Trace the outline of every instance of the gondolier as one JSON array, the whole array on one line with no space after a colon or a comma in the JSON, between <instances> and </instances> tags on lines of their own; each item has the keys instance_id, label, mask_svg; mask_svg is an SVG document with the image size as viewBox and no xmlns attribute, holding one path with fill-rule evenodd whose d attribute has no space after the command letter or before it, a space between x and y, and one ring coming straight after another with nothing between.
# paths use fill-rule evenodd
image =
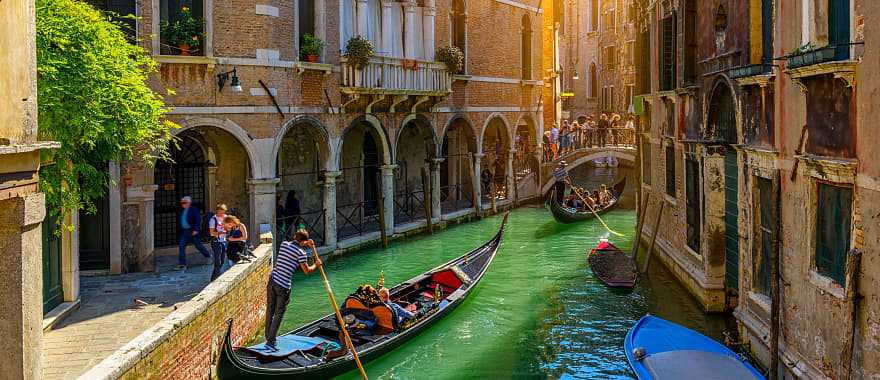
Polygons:
<instances>
[{"instance_id":1,"label":"gondolier","mask_svg":"<svg viewBox=\"0 0 880 380\"><path fill-rule=\"evenodd\" d=\"M275 349L276 337L289 301L293 274L298 266L307 275L323 264L316 254L315 264L308 265L308 255L305 250L309 248L314 252L316 246L305 229L296 230L292 241L286 241L282 242L272 270L267 288L266 321L265 334L267 347Z\"/></svg>"}]
</instances>

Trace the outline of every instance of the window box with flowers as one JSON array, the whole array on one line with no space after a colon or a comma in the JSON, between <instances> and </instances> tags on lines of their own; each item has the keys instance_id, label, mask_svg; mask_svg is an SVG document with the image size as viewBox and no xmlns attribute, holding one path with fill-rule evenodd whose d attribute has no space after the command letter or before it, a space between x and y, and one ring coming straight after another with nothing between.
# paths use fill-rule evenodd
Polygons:
<instances>
[{"instance_id":1,"label":"window box with flowers","mask_svg":"<svg viewBox=\"0 0 880 380\"><path fill-rule=\"evenodd\" d=\"M184 6L174 15L167 21L163 21L161 25L161 36L163 44L167 46L173 55L180 55L187 56L200 53L199 47L202 45L204 37L204 22L200 19L193 16L190 8Z\"/></svg>"}]
</instances>

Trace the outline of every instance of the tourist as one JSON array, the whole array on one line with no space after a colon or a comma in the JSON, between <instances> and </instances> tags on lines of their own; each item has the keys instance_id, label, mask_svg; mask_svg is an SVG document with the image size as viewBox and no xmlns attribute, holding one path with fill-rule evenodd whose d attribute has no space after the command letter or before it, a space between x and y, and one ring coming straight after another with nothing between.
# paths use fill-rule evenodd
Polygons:
<instances>
[{"instance_id":1,"label":"tourist","mask_svg":"<svg viewBox=\"0 0 880 380\"><path fill-rule=\"evenodd\" d=\"M178 264L175 270L185 270L187 266L186 251L188 245L193 244L200 253L206 258L210 258L211 255L206 247L202 243L200 239L200 231L202 219L200 212L196 207L192 205L192 198L189 196L185 196L180 199L181 211L178 218L180 225L179 251Z\"/></svg>"},{"instance_id":2,"label":"tourist","mask_svg":"<svg viewBox=\"0 0 880 380\"><path fill-rule=\"evenodd\" d=\"M544 161L552 161L551 142L551 131L545 131L543 135L543 140L542 138L543 146Z\"/></svg>"},{"instance_id":3,"label":"tourist","mask_svg":"<svg viewBox=\"0 0 880 380\"><path fill-rule=\"evenodd\" d=\"M227 236L224 221L226 217L227 207L225 204L218 204L215 208L215 213L208 222L209 232L212 238L211 245L213 253L213 268L211 276L211 281L215 280L220 274L226 259L227 241Z\"/></svg>"},{"instance_id":4,"label":"tourist","mask_svg":"<svg viewBox=\"0 0 880 380\"><path fill-rule=\"evenodd\" d=\"M604 206L602 199L598 190L594 190L591 196L599 208L603 208Z\"/></svg>"},{"instance_id":5,"label":"tourist","mask_svg":"<svg viewBox=\"0 0 880 380\"><path fill-rule=\"evenodd\" d=\"M323 264L318 256L314 242L310 239L307 230L301 229L296 231L293 237L293 241L282 241L271 272L267 288L266 319L265 326L266 346L271 349L276 350L276 337L289 301L293 275L298 266L307 276ZM308 265L308 255L306 251L309 247L315 256L315 261L313 265Z\"/></svg>"},{"instance_id":6,"label":"tourist","mask_svg":"<svg viewBox=\"0 0 880 380\"><path fill-rule=\"evenodd\" d=\"M550 133L551 147L552 159L555 159L557 157L559 137L559 131L558 127L555 123L551 129Z\"/></svg>"},{"instance_id":7,"label":"tourist","mask_svg":"<svg viewBox=\"0 0 880 380\"><path fill-rule=\"evenodd\" d=\"M407 310L395 302L390 300L390 293L388 289L384 287L381 287L378 292L380 300L394 311L397 317L397 325L400 325L406 321L411 319L415 317L415 314Z\"/></svg>"},{"instance_id":8,"label":"tourist","mask_svg":"<svg viewBox=\"0 0 880 380\"><path fill-rule=\"evenodd\" d=\"M224 219L223 223L227 232L228 247L227 248L227 256L235 263L241 260L245 254L247 247L248 234L246 226L236 217L228 214Z\"/></svg>"},{"instance_id":9,"label":"tourist","mask_svg":"<svg viewBox=\"0 0 880 380\"><path fill-rule=\"evenodd\" d=\"M601 187L601 190L599 194L600 200L600 201L603 205L607 205L608 204L613 200L613 195L604 183Z\"/></svg>"},{"instance_id":10,"label":"tourist","mask_svg":"<svg viewBox=\"0 0 880 380\"><path fill-rule=\"evenodd\" d=\"M598 144L600 147L604 147L606 142L606 137L607 131L609 127L609 122L608 115L603 112L600 116L598 124L598 132L597 130L598 138Z\"/></svg>"}]
</instances>

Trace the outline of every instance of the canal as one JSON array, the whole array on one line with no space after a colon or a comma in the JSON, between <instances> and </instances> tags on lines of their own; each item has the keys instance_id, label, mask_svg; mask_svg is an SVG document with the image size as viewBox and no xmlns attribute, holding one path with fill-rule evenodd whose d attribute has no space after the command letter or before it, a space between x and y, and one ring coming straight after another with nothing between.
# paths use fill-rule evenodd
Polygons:
<instances>
[{"instance_id":1,"label":"canal","mask_svg":"<svg viewBox=\"0 0 880 380\"><path fill-rule=\"evenodd\" d=\"M417 337L390 353L365 365L371 379L437 379L514 378L621 379L632 378L622 349L624 334L641 316L650 313L693 328L721 340L724 331L732 328L725 317L707 316L696 301L657 260L653 260L647 275L642 277L634 291L613 291L603 286L592 274L586 262L586 251L601 238L610 238L609 234L597 221L561 226L542 208L536 206L513 209L500 252L476 290L462 306ZM380 272L384 271L387 284L396 284L460 255L490 239L497 229L502 217L496 216L452 227L432 236L422 236L394 241L388 249L371 249L332 261L325 266L336 296L340 301L360 284L376 282ZM291 302L281 331L289 331L332 311L318 275L304 276L300 272L295 279ZM621 208L603 216L612 229L625 233L627 237L611 239L622 248L631 249L636 219L634 191L629 190ZM627 169L580 169L572 174L578 183L612 182L616 178L627 174L630 185L637 183ZM355 371L340 378L353 379L358 377Z\"/></svg>"}]
</instances>

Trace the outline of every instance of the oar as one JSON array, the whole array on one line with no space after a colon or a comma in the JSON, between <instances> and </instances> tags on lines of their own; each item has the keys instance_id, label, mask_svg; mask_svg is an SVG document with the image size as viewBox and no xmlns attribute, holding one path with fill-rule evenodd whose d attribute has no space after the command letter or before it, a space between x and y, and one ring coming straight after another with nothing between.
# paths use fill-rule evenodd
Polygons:
<instances>
[{"instance_id":1,"label":"oar","mask_svg":"<svg viewBox=\"0 0 880 380\"><path fill-rule=\"evenodd\" d=\"M577 188L571 182L569 177L565 177L565 181L572 189L575 193L589 209L606 229L611 233L617 236L626 236L623 234L615 231L610 228L588 202L584 198L580 193Z\"/></svg>"},{"instance_id":2,"label":"oar","mask_svg":"<svg viewBox=\"0 0 880 380\"><path fill-rule=\"evenodd\" d=\"M347 330L331 288L330 284L322 265L319 268L321 273L325 288L327 292L334 310L341 329L343 333L345 342L351 352L360 372L362 379L367 380L368 378ZM317 250L312 245L313 252L316 259L319 259Z\"/></svg>"}]
</instances>

